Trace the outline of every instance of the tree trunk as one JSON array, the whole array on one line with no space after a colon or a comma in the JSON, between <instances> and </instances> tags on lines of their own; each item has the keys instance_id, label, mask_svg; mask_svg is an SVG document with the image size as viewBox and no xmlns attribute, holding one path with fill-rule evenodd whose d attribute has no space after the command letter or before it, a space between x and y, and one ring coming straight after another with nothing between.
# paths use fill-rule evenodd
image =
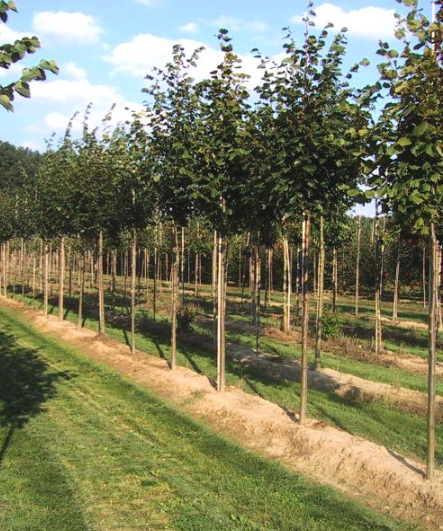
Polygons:
<instances>
[{"instance_id":1,"label":"tree trunk","mask_svg":"<svg viewBox=\"0 0 443 531\"><path fill-rule=\"evenodd\" d=\"M434 223L431 223L429 270L430 295L429 300L429 330L428 353L428 400L427 423L427 477L430 481L434 478L435 462L435 396L436 374L436 351L438 320L437 315L438 293L438 285L439 281L438 276L438 242L436 236Z\"/></svg>"},{"instance_id":2,"label":"tree trunk","mask_svg":"<svg viewBox=\"0 0 443 531\"><path fill-rule=\"evenodd\" d=\"M81 329L83 325L83 306L84 300L85 278L85 260L86 258L83 249L80 250L79 265L79 288L78 311L78 317L77 328Z\"/></svg>"},{"instance_id":3,"label":"tree trunk","mask_svg":"<svg viewBox=\"0 0 443 531\"><path fill-rule=\"evenodd\" d=\"M58 320L63 322L64 310L64 291L65 269L65 241L64 237L61 237L59 251L59 307Z\"/></svg>"},{"instance_id":4,"label":"tree trunk","mask_svg":"<svg viewBox=\"0 0 443 531\"><path fill-rule=\"evenodd\" d=\"M225 277L226 255L226 239L221 235L218 236L218 279L217 284L218 288L217 307L217 388L219 392L224 392L225 388L225 304L226 294Z\"/></svg>"},{"instance_id":5,"label":"tree trunk","mask_svg":"<svg viewBox=\"0 0 443 531\"><path fill-rule=\"evenodd\" d=\"M423 243L423 250L422 271L422 279L423 299L423 307L426 308L427 304L427 298L426 294L427 290L426 281L426 245L427 244Z\"/></svg>"},{"instance_id":6,"label":"tree trunk","mask_svg":"<svg viewBox=\"0 0 443 531\"><path fill-rule=\"evenodd\" d=\"M375 253L376 279L375 286L375 353L378 355L381 351L383 347L382 344L382 335L381 312L381 282L382 278L381 253L380 231L378 214L376 211L375 223L374 221L375 231L375 244L376 248Z\"/></svg>"},{"instance_id":7,"label":"tree trunk","mask_svg":"<svg viewBox=\"0 0 443 531\"><path fill-rule=\"evenodd\" d=\"M137 236L136 231L134 228L132 232L131 264L131 343L130 347L131 349L131 353L134 354L136 349L135 338L135 330L136 324L135 320L136 314L136 276L137 254Z\"/></svg>"},{"instance_id":8,"label":"tree trunk","mask_svg":"<svg viewBox=\"0 0 443 531\"><path fill-rule=\"evenodd\" d=\"M99 334L105 334L105 300L104 293L103 270L103 233L104 232L100 231L99 236L98 248L97 267L97 280L98 284L99 306Z\"/></svg>"},{"instance_id":9,"label":"tree trunk","mask_svg":"<svg viewBox=\"0 0 443 531\"><path fill-rule=\"evenodd\" d=\"M399 237L397 252L396 265L395 278L394 291L393 310L393 314L392 318L395 323L398 321L398 316L399 294L399 285L400 273L401 251L401 243Z\"/></svg>"},{"instance_id":10,"label":"tree trunk","mask_svg":"<svg viewBox=\"0 0 443 531\"><path fill-rule=\"evenodd\" d=\"M287 333L289 333L291 326L291 268L290 261L289 244L288 239L285 234L283 237L283 258L284 272L283 295L283 317L282 330Z\"/></svg>"},{"instance_id":11,"label":"tree trunk","mask_svg":"<svg viewBox=\"0 0 443 531\"><path fill-rule=\"evenodd\" d=\"M300 310L300 248L301 247L297 246L296 255L296 281L295 285L296 299L296 307L295 311L297 322L297 326L299 322Z\"/></svg>"},{"instance_id":12,"label":"tree trunk","mask_svg":"<svg viewBox=\"0 0 443 531\"><path fill-rule=\"evenodd\" d=\"M358 217L357 238L357 254L356 258L355 281L355 316L358 317L359 315L359 308L360 286L360 269L361 247L361 236L362 232L361 221L361 216Z\"/></svg>"},{"instance_id":13,"label":"tree trunk","mask_svg":"<svg viewBox=\"0 0 443 531\"><path fill-rule=\"evenodd\" d=\"M44 317L48 317L48 309L49 287L49 254L47 241L45 239L44 246L44 253L43 282L44 286L43 293L44 308L43 306Z\"/></svg>"},{"instance_id":14,"label":"tree trunk","mask_svg":"<svg viewBox=\"0 0 443 531\"><path fill-rule=\"evenodd\" d=\"M441 290L442 262L443 257L442 250L442 246L438 244L438 282L437 295L438 317L438 331L443 331L443 321L442 308L441 294Z\"/></svg>"},{"instance_id":15,"label":"tree trunk","mask_svg":"<svg viewBox=\"0 0 443 531\"><path fill-rule=\"evenodd\" d=\"M260 251L260 247L257 243L255 246L255 257L254 261L255 269L254 279L255 289L255 311L256 345L256 353L258 354L260 351L260 307L261 285L261 266Z\"/></svg>"},{"instance_id":16,"label":"tree trunk","mask_svg":"<svg viewBox=\"0 0 443 531\"><path fill-rule=\"evenodd\" d=\"M173 260L172 269L172 291L171 298L172 296L171 313L171 344L172 350L171 369L175 369L177 366L177 311L179 303L179 281L180 253L177 234L177 230L175 222L172 227Z\"/></svg>"},{"instance_id":17,"label":"tree trunk","mask_svg":"<svg viewBox=\"0 0 443 531\"><path fill-rule=\"evenodd\" d=\"M317 304L316 327L315 363L315 369L317 370L321 368L321 347L323 328L324 291L324 278L325 256L324 227L324 219L321 215L320 220L319 263L318 266L318 293Z\"/></svg>"},{"instance_id":18,"label":"tree trunk","mask_svg":"<svg viewBox=\"0 0 443 531\"><path fill-rule=\"evenodd\" d=\"M9 246L9 242L6 242L3 246L3 283L4 297L7 298L8 296L8 262Z\"/></svg>"},{"instance_id":19,"label":"tree trunk","mask_svg":"<svg viewBox=\"0 0 443 531\"><path fill-rule=\"evenodd\" d=\"M335 313L336 311L338 283L338 255L337 248L334 244L333 251L333 262L332 285L332 312Z\"/></svg>"},{"instance_id":20,"label":"tree trunk","mask_svg":"<svg viewBox=\"0 0 443 531\"><path fill-rule=\"evenodd\" d=\"M157 246L155 246L154 251L154 268L153 289L153 318L154 322L156 321L156 317L157 295L157 275L158 259L158 255Z\"/></svg>"},{"instance_id":21,"label":"tree trunk","mask_svg":"<svg viewBox=\"0 0 443 531\"><path fill-rule=\"evenodd\" d=\"M211 293L213 304L213 333L214 343L218 342L217 341L217 279L217 262L218 256L217 252L218 238L216 229L214 230L213 241L212 263L211 288Z\"/></svg>"},{"instance_id":22,"label":"tree trunk","mask_svg":"<svg viewBox=\"0 0 443 531\"><path fill-rule=\"evenodd\" d=\"M180 265L180 269L181 291L181 298L180 303L181 307L185 307L185 276L184 272L185 268L184 264L185 256L185 229L183 226L181 229L181 246Z\"/></svg>"},{"instance_id":23,"label":"tree trunk","mask_svg":"<svg viewBox=\"0 0 443 531\"><path fill-rule=\"evenodd\" d=\"M306 212L303 216L302 235L302 284L301 288L302 294L302 355L301 366L302 364L301 383L300 410L299 420L301 424L305 421L307 413L307 386L308 356L309 311L309 258L310 236L310 215Z\"/></svg>"}]
</instances>

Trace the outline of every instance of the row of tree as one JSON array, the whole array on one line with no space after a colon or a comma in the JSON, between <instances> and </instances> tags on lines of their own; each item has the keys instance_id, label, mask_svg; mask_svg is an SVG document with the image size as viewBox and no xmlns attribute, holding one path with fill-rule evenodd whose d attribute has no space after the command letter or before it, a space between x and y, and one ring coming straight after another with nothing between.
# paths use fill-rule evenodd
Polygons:
<instances>
[{"instance_id":1,"label":"row of tree","mask_svg":"<svg viewBox=\"0 0 443 531\"><path fill-rule=\"evenodd\" d=\"M46 280L49 241L57 238L60 243L60 271L63 276L65 237L78 238L82 250L96 242L100 330L105 331L105 305L103 275L104 240L115 249L122 232L132 235L132 316L135 303L134 273L138 231L161 222L171 228L173 255L171 269L172 301L172 367L176 367L176 328L179 303L179 276L182 250L178 233L194 219L204 219L210 228L214 241L212 274L217 328L218 390L225 390L225 320L228 243L237 235L247 233L252 252L254 297L260 310L260 246L273 246L279 233L283 241L284 328L290 325L291 261L290 231L295 229L299 250L302 340L301 423L306 418L309 314L309 278L313 221L318 230L318 255L317 366L321 347L325 258L325 229L339 227L346 212L353 203L377 196L378 203L401 233L415 232L429 239L430 328L429 425L428 477L433 475L434 438L435 352L438 325L439 243L443 189L443 122L442 5L439 1L435 22L431 22L419 12L415 0L402 0L411 10L405 21L399 21L398 36L405 44L400 53L381 42L379 52L386 61L380 65L380 80L359 90L350 85L350 80L366 60L344 72L342 67L346 49L346 31L329 36L327 27L319 33L311 31L316 16L309 4L304 40L298 45L289 29L284 42L284 57L279 63L261 56L262 82L255 90L258 101L252 105L240 59L235 53L227 30L220 30L218 37L224 59L206 80L196 83L192 77L201 49L187 57L182 46L174 46L172 62L148 76L146 111L112 131L106 126L112 114L105 118L103 131L89 128L86 112L82 138L74 140L69 129L58 146L50 146L37 173L24 180L22 187L1 195L0 240L5 243L13 237L42 237ZM382 225L377 213L374 226L377 328L376 351L381 349L380 305L382 285ZM377 121L373 116L375 102L388 92L390 96ZM363 193L362 183L370 184L371 191ZM335 264L332 277L336 285L338 268ZM59 280L63 294L64 279Z\"/></svg>"}]
</instances>

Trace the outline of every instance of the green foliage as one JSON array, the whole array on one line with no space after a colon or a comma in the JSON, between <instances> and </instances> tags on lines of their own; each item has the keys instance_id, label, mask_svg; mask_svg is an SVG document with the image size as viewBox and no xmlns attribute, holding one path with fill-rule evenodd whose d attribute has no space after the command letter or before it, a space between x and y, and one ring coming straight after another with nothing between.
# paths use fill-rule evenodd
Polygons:
<instances>
[{"instance_id":1,"label":"green foliage","mask_svg":"<svg viewBox=\"0 0 443 531\"><path fill-rule=\"evenodd\" d=\"M192 304L187 304L180 307L177 313L177 326L180 333L190 332L192 328L192 325L195 321L199 313L199 308Z\"/></svg>"},{"instance_id":2,"label":"green foliage","mask_svg":"<svg viewBox=\"0 0 443 531\"><path fill-rule=\"evenodd\" d=\"M41 60L38 65L30 68L24 68L19 79L4 86L0 85L0 105L9 111L13 110L13 101L16 93L25 98L31 97L29 82L37 80L41 81L46 79L46 72L57 74L59 70L57 64L54 60ZM40 46L39 39L35 36L30 37L23 37L12 44L8 43L0 45L0 68L9 69L12 65L21 60L28 54L35 53ZM0 20L5 24L8 19L9 11L18 11L14 1L0 1Z\"/></svg>"},{"instance_id":3,"label":"green foliage","mask_svg":"<svg viewBox=\"0 0 443 531\"><path fill-rule=\"evenodd\" d=\"M333 313L325 309L325 311L322 322L322 338L326 340L335 338L339 336L342 332L343 320L335 313Z\"/></svg>"},{"instance_id":4,"label":"green foliage","mask_svg":"<svg viewBox=\"0 0 443 531\"><path fill-rule=\"evenodd\" d=\"M443 103L443 55L442 47L443 25L443 7L439 2L436 21L433 25L418 9L416 2L406 2L412 9L402 22L404 30L403 35L408 34L403 43L403 49L398 60L396 54L389 53L387 44L382 42L378 53L387 60L379 65L383 87L387 89L392 101L386 104L374 135L377 147L378 175L372 179L372 186L377 189L385 210L392 210L401 224L412 228L422 234L427 234L431 223L438 223L441 218L441 207L443 198L443 115L441 111Z\"/></svg>"}]
</instances>

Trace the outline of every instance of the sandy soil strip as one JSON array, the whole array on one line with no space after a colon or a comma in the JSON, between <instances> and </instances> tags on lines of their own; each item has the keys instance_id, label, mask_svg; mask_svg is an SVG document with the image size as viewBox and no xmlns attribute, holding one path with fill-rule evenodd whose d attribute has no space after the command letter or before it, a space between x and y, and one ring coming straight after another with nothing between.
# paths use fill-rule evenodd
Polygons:
<instances>
[{"instance_id":1,"label":"sandy soil strip","mask_svg":"<svg viewBox=\"0 0 443 531\"><path fill-rule=\"evenodd\" d=\"M423 464L403 457L390 450L312 419L302 426L298 424L296 415L274 404L231 387L223 394L217 393L208 379L182 367L172 372L165 361L142 353L130 354L129 349L111 340L101 338L89 330L76 330L73 324L68 322L60 323L54 316L46 319L38 312L15 302L2 300L2 305L21 309L22 315L38 330L52 335L80 348L84 354L109 365L122 374L130 375L134 380L156 390L158 394L179 405L192 414L209 422L213 428L238 440L242 445L255 450L268 457L276 459L295 471L303 473L321 483L334 486L384 512L398 518L417 519L431 529L443 529L443 472L437 471L435 481L429 482L423 478Z\"/></svg>"},{"instance_id":2,"label":"sandy soil strip","mask_svg":"<svg viewBox=\"0 0 443 531\"><path fill-rule=\"evenodd\" d=\"M318 370L308 370L308 384L310 388L332 392L340 396L362 401L370 401L378 399L382 399L395 404L403 411L425 414L427 409L427 395L421 392L376 382L331 369L325 368ZM297 360L264 353L257 354L254 350L240 345L228 344L227 349L228 355L233 359L245 365L259 368L276 377L294 381L300 381L301 365ZM436 396L436 418L439 422L443 417L443 397Z\"/></svg>"}]
</instances>

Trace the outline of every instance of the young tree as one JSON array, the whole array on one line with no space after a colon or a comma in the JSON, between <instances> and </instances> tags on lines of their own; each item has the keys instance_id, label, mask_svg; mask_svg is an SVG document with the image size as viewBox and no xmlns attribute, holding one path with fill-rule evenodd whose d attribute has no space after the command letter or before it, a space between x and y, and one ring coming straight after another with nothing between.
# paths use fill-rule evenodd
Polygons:
<instances>
[{"instance_id":1,"label":"young tree","mask_svg":"<svg viewBox=\"0 0 443 531\"><path fill-rule=\"evenodd\" d=\"M435 436L435 364L437 332L438 280L438 239L442 236L438 232L443 202L443 115L441 111L443 104L443 6L441 1L436 2L437 10L436 19L433 23L421 13L415 0L401 0L404 4L410 7L410 11L396 35L404 41L402 53L390 48L388 43L381 43L379 53L387 60L379 66L384 86L388 90L391 101L384 107L383 120L391 131L389 143L378 141L379 176L373 177L373 185L379 188L382 203L386 210L391 209L402 225L411 227L417 232L429 238L430 263L429 338L428 431L427 477L432 480L434 473Z\"/></svg>"}]
</instances>

